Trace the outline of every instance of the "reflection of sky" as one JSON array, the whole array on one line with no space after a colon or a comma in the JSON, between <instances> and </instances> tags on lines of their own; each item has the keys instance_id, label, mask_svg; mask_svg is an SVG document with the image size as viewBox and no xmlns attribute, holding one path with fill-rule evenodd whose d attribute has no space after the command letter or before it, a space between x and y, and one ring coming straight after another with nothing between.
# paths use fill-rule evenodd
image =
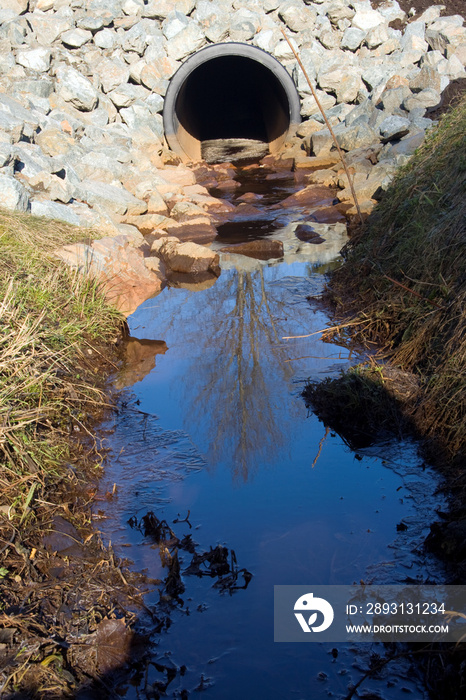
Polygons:
<instances>
[{"instance_id":1,"label":"reflection of sky","mask_svg":"<svg viewBox=\"0 0 466 700\"><path fill-rule=\"evenodd\" d=\"M318 331L328 326L328 318L305 299L322 291L323 276L303 263L266 266L240 275L236 270L224 271L214 287L198 293L168 288L160 296L145 302L129 320L133 336L165 340L168 348L149 375L134 387L138 411L120 414L107 444L117 457L107 471L108 488L116 481L120 495L105 507L109 519L101 524L104 534L116 544L130 543L131 549L122 551L153 576L161 576L159 559L149 540L127 526L127 518L152 510L170 522L190 509L192 526L172 525L180 537L190 531L202 552L220 542L236 551L239 565L254 573L248 590L221 597L210 580L185 577L185 602L168 633L157 639L156 657L167 652L176 664L189 667L181 686L194 689L202 673L216 682L204 695L212 700L314 698L344 695L361 674L354 671L355 651L341 645L337 662L330 654L331 645L273 643L273 585L347 583L363 580L391 583L418 576L435 580L436 570L420 546L427 529L426 515L437 507L436 482L429 470L420 472L415 450L404 444L384 447L385 464L375 452L357 459L335 434L325 435L325 427L306 410L300 394L304 380L333 374L348 363L348 352L321 340ZM406 698L405 687L417 698L423 697L410 673L401 681L395 674L389 700ZM364 688L385 692L388 678L366 682ZM402 519L409 524L408 530L397 534L396 525ZM283 336L314 334L306 338L283 340ZM189 562L189 556L181 552L182 570ZM322 450L316 463L312 466L322 440Z\"/></svg>"},{"instance_id":2,"label":"reflection of sky","mask_svg":"<svg viewBox=\"0 0 466 700\"><path fill-rule=\"evenodd\" d=\"M326 327L326 317L321 313L313 312L306 297L316 292L316 281L303 275L308 267L300 262L290 265L263 267L247 272L225 271L213 287L200 293L170 288L160 296L146 302L130 320L132 335L162 337L170 349L156 361L158 370L145 380L141 395L152 413L171 412L170 405L176 405L172 427L182 427L193 436L212 466L226 462L235 475L244 479L279 449L288 450L297 416L305 414L303 402L293 402L284 410L284 396L299 391L292 381L298 373L304 378L326 370L336 362L344 363L348 353L320 342L319 334L301 339L283 340L283 336L302 335Z\"/></svg>"}]
</instances>

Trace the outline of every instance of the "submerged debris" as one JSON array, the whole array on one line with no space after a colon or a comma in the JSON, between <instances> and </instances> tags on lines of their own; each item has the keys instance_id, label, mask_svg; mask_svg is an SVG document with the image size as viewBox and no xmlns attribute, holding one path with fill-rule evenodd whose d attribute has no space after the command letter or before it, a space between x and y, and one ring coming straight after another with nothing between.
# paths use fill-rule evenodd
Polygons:
<instances>
[{"instance_id":1,"label":"submerged debris","mask_svg":"<svg viewBox=\"0 0 466 700\"><path fill-rule=\"evenodd\" d=\"M162 597L164 601L178 600L180 595L186 590L182 579L179 552L184 551L193 555L190 564L182 571L186 575L194 575L200 577L218 578L213 587L223 592L228 591L231 595L235 590L246 589L252 578L252 574L245 568L239 569L235 551L221 545L210 548L208 552L200 553L196 551L197 545L189 533L180 539L173 531L165 519L161 520L150 510L139 522L135 516L128 521L131 527L139 529L147 537L151 537L158 546L162 565L169 570L164 582ZM184 520L175 519L175 523L186 523L191 527L189 520L190 511ZM242 585L237 585L240 575L243 581Z\"/></svg>"}]
</instances>

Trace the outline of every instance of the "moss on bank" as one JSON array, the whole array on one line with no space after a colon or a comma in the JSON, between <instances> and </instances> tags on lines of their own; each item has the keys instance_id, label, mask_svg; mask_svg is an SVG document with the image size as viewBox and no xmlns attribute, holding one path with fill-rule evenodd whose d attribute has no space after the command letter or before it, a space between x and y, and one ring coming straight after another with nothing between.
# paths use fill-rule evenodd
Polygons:
<instances>
[{"instance_id":1,"label":"moss on bank","mask_svg":"<svg viewBox=\"0 0 466 700\"><path fill-rule=\"evenodd\" d=\"M405 412L416 429L431 441L447 460L464 456L466 444L465 404L466 398L466 99L444 116L437 127L430 132L425 143L399 172L383 200L376 208L365 226L347 246L344 265L332 275L330 293L339 315L352 321L352 336L363 342L374 341L382 347L392 366L414 373L420 386L402 401ZM382 364L379 369L383 378L384 368Z\"/></svg>"}]
</instances>

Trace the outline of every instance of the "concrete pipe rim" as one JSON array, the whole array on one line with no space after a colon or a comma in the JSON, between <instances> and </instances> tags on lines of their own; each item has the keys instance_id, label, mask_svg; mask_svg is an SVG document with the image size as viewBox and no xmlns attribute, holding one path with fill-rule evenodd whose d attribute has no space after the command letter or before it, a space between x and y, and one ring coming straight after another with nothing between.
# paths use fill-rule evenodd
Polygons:
<instances>
[{"instance_id":1,"label":"concrete pipe rim","mask_svg":"<svg viewBox=\"0 0 466 700\"><path fill-rule=\"evenodd\" d=\"M288 105L288 127L283 132L280 139L282 144L292 135L301 121L301 100L293 79L285 67L273 56L259 47L239 42L223 42L204 47L186 59L170 80L164 100L163 117L164 135L169 146L185 163L201 160L200 153L200 143L193 148L187 147L181 143L179 137L180 123L176 112L177 104L180 94L188 79L198 69L204 65L219 58L237 57L241 59L248 59L258 64L268 71L283 91Z\"/></svg>"}]
</instances>

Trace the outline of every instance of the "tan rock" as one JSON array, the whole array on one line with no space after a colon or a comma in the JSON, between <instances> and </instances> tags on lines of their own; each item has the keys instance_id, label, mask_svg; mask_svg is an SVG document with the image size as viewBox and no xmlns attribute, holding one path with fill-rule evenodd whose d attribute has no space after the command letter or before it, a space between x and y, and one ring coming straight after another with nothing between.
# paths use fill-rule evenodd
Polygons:
<instances>
[{"instance_id":1,"label":"tan rock","mask_svg":"<svg viewBox=\"0 0 466 700\"><path fill-rule=\"evenodd\" d=\"M183 187L196 184L196 179L194 173L186 167L181 165L177 166L167 166L163 171L162 176L165 181L170 184L175 184Z\"/></svg>"},{"instance_id":2,"label":"tan rock","mask_svg":"<svg viewBox=\"0 0 466 700\"><path fill-rule=\"evenodd\" d=\"M315 210L312 214L310 218L318 223L336 223L343 222L345 218L341 211L335 206L330 207L325 207Z\"/></svg>"},{"instance_id":3,"label":"tan rock","mask_svg":"<svg viewBox=\"0 0 466 700\"><path fill-rule=\"evenodd\" d=\"M184 241L194 241L200 244L207 244L212 242L217 236L217 230L212 224L204 218L194 219L184 222L176 222L170 219L167 225L164 225L164 230L170 235L175 236Z\"/></svg>"},{"instance_id":4,"label":"tan rock","mask_svg":"<svg viewBox=\"0 0 466 700\"><path fill-rule=\"evenodd\" d=\"M385 90L393 89L404 86L409 88L409 80L403 76L397 75L393 75L387 82L384 87Z\"/></svg>"},{"instance_id":5,"label":"tan rock","mask_svg":"<svg viewBox=\"0 0 466 700\"><path fill-rule=\"evenodd\" d=\"M2 9L8 9L12 10L18 14L22 14L27 11L29 4L29 0L2 0Z\"/></svg>"},{"instance_id":6,"label":"tan rock","mask_svg":"<svg viewBox=\"0 0 466 700\"><path fill-rule=\"evenodd\" d=\"M215 252L203 246L190 241L186 242L182 242L169 238L159 241L155 241L152 246L151 251L156 253L163 261L169 270L180 273L190 274L210 271L216 273L219 269L219 255Z\"/></svg>"},{"instance_id":7,"label":"tan rock","mask_svg":"<svg viewBox=\"0 0 466 700\"><path fill-rule=\"evenodd\" d=\"M209 196L209 193L207 188L199 184L191 185L183 188L183 191L186 197L190 198L190 197L198 195Z\"/></svg>"},{"instance_id":8,"label":"tan rock","mask_svg":"<svg viewBox=\"0 0 466 700\"><path fill-rule=\"evenodd\" d=\"M173 236L166 236L161 238L154 240L151 246L151 252L156 256L160 257L162 253L162 249L168 244L173 245L178 245L181 241L177 238Z\"/></svg>"},{"instance_id":9,"label":"tan rock","mask_svg":"<svg viewBox=\"0 0 466 700\"><path fill-rule=\"evenodd\" d=\"M198 205L192 202L186 201L181 201L174 204L169 215L176 221L181 222L191 221L195 218L200 224L201 222L209 224L210 220L208 216L206 216L204 210Z\"/></svg>"},{"instance_id":10,"label":"tan rock","mask_svg":"<svg viewBox=\"0 0 466 700\"><path fill-rule=\"evenodd\" d=\"M334 199L334 193L330 188L312 185L301 190L285 199L280 202L280 206L285 208L294 206L307 207L327 206L332 204Z\"/></svg>"},{"instance_id":11,"label":"tan rock","mask_svg":"<svg viewBox=\"0 0 466 700\"><path fill-rule=\"evenodd\" d=\"M156 356L160 354L165 354L168 348L165 341L147 339L129 338L125 343L125 350L124 367L118 374L115 381L115 385L117 389L122 389L134 385L136 382L141 381L152 371L156 364Z\"/></svg>"},{"instance_id":12,"label":"tan rock","mask_svg":"<svg viewBox=\"0 0 466 700\"><path fill-rule=\"evenodd\" d=\"M65 155L75 144L74 139L68 134L58 129L49 128L42 131L35 136L35 141L41 148L46 155L50 156Z\"/></svg>"},{"instance_id":13,"label":"tan rock","mask_svg":"<svg viewBox=\"0 0 466 700\"><path fill-rule=\"evenodd\" d=\"M221 253L232 253L246 256L261 260L268 260L283 257L283 242L275 239L260 239L258 240L250 241L234 245L225 246L221 248Z\"/></svg>"},{"instance_id":14,"label":"tan rock","mask_svg":"<svg viewBox=\"0 0 466 700\"><path fill-rule=\"evenodd\" d=\"M35 199L48 199L54 201L58 201L66 204L70 202L73 196L73 187L63 179L47 172L41 171L32 177L28 178L28 183L35 191Z\"/></svg>"},{"instance_id":15,"label":"tan rock","mask_svg":"<svg viewBox=\"0 0 466 700\"><path fill-rule=\"evenodd\" d=\"M230 179L231 180L226 180L219 182L216 189L220 191L224 191L228 192L233 191L240 187L241 185L238 181Z\"/></svg>"},{"instance_id":16,"label":"tan rock","mask_svg":"<svg viewBox=\"0 0 466 700\"><path fill-rule=\"evenodd\" d=\"M154 190L149 197L147 201L148 211L149 214L156 214L164 216L164 217L168 215L168 208L166 203L158 191Z\"/></svg>"},{"instance_id":17,"label":"tan rock","mask_svg":"<svg viewBox=\"0 0 466 700\"><path fill-rule=\"evenodd\" d=\"M312 172L307 178L308 184L317 184L322 185L326 187L331 187L335 186L336 174L335 172L329 169L320 169Z\"/></svg>"},{"instance_id":18,"label":"tan rock","mask_svg":"<svg viewBox=\"0 0 466 700\"><path fill-rule=\"evenodd\" d=\"M150 256L144 258L144 262L146 266L150 271L164 275L165 273L165 267L163 261L157 257Z\"/></svg>"},{"instance_id":19,"label":"tan rock","mask_svg":"<svg viewBox=\"0 0 466 700\"><path fill-rule=\"evenodd\" d=\"M55 252L55 255L68 265L97 280L101 285L108 302L114 306L125 315L131 314L146 299L159 293L163 286L165 280L161 272L152 272L145 266L143 252L133 247L127 237L122 235L111 238L107 237L93 242L89 245L81 243L68 245Z\"/></svg>"},{"instance_id":20,"label":"tan rock","mask_svg":"<svg viewBox=\"0 0 466 700\"><path fill-rule=\"evenodd\" d=\"M370 214L373 209L377 203L375 200L370 199L366 200L359 200L359 206L361 213L366 215ZM349 217L355 216L359 213L354 203L351 207L346 210L346 216Z\"/></svg>"},{"instance_id":21,"label":"tan rock","mask_svg":"<svg viewBox=\"0 0 466 700\"><path fill-rule=\"evenodd\" d=\"M210 214L214 215L221 214L228 214L234 212L236 208L233 204L224 200L218 199L211 196L199 195L191 198L200 205L202 209Z\"/></svg>"},{"instance_id":22,"label":"tan rock","mask_svg":"<svg viewBox=\"0 0 466 700\"><path fill-rule=\"evenodd\" d=\"M165 216L157 214L144 214L137 216L124 216L124 222L136 227L143 235L150 233L155 229L163 226L166 218Z\"/></svg>"},{"instance_id":23,"label":"tan rock","mask_svg":"<svg viewBox=\"0 0 466 700\"><path fill-rule=\"evenodd\" d=\"M319 170L332 167L333 165L337 164L340 160L338 153L330 153L329 155L313 157L307 157L296 161L295 164L296 169L301 170Z\"/></svg>"},{"instance_id":24,"label":"tan rock","mask_svg":"<svg viewBox=\"0 0 466 700\"><path fill-rule=\"evenodd\" d=\"M314 119L309 119L302 122L297 129L296 135L301 138L309 137L313 132L320 131L322 127L322 123L321 123Z\"/></svg>"}]
</instances>

